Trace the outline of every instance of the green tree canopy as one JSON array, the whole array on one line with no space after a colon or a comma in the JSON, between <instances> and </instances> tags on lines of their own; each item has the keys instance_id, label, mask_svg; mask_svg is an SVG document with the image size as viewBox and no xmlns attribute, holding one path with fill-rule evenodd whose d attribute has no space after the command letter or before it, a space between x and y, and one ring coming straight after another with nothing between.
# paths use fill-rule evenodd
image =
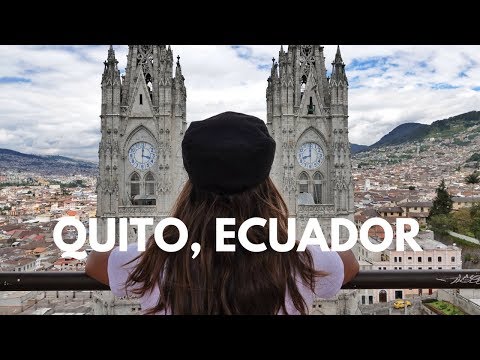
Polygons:
<instances>
[{"instance_id":1,"label":"green tree canopy","mask_svg":"<svg viewBox=\"0 0 480 360\"><path fill-rule=\"evenodd\" d=\"M448 215L452 211L453 203L451 195L448 192L443 178L440 184L436 190L436 197L433 202L432 208L430 210L429 216L429 220L436 215Z\"/></svg>"},{"instance_id":2,"label":"green tree canopy","mask_svg":"<svg viewBox=\"0 0 480 360\"><path fill-rule=\"evenodd\" d=\"M468 184L472 184L472 185L480 183L480 173L476 171L466 177L465 178L465 182Z\"/></svg>"}]
</instances>

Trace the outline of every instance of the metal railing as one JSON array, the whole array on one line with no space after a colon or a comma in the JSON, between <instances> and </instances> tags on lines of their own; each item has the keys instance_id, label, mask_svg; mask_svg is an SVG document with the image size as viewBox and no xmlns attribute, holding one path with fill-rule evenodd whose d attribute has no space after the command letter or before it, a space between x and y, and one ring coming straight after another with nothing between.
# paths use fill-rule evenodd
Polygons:
<instances>
[{"instance_id":1,"label":"metal railing","mask_svg":"<svg viewBox=\"0 0 480 360\"><path fill-rule=\"evenodd\" d=\"M362 271L350 282L342 287L346 289L441 289L480 288L480 269L478 270L403 270L384 271L374 270ZM100 283L81 272L0 272L0 291L28 291L37 290L41 291L72 290L109 290L108 286Z\"/></svg>"}]
</instances>

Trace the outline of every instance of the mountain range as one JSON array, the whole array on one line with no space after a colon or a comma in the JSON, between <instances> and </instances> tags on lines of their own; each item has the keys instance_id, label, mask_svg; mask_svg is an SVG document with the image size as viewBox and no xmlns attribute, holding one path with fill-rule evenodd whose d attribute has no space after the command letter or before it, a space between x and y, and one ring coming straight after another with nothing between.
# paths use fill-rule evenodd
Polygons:
<instances>
[{"instance_id":1,"label":"mountain range","mask_svg":"<svg viewBox=\"0 0 480 360\"><path fill-rule=\"evenodd\" d=\"M98 165L94 162L82 160L56 155L41 155L27 154L12 150L0 148L0 172L4 173L9 171L22 172L30 172L45 175L67 175L65 176L76 174L93 175L97 173Z\"/></svg>"},{"instance_id":2,"label":"mountain range","mask_svg":"<svg viewBox=\"0 0 480 360\"><path fill-rule=\"evenodd\" d=\"M409 142L420 142L432 138L446 138L453 137L457 134L467 129L480 124L480 111L473 111L458 115L445 119L435 121L429 125L418 123L405 123L398 126L380 139L380 140L370 146L351 144L351 150L353 154L373 148L378 148L391 145L398 145ZM476 136L476 133L480 133L480 126L473 131L472 136Z\"/></svg>"},{"instance_id":3,"label":"mountain range","mask_svg":"<svg viewBox=\"0 0 480 360\"><path fill-rule=\"evenodd\" d=\"M480 135L480 111L472 111L445 119L436 121L429 125L418 123L405 123L398 126L387 134L374 144L370 146L354 144L351 144L351 150L352 154L366 151L370 149L393 145L397 145L409 142L419 142L433 138L451 138L469 128L470 136L474 137ZM41 155L27 154L7 149L0 149L0 172L11 171L30 172L45 175L71 175L76 174L95 175L98 170L98 164L94 162L76 159L55 155Z\"/></svg>"}]
</instances>

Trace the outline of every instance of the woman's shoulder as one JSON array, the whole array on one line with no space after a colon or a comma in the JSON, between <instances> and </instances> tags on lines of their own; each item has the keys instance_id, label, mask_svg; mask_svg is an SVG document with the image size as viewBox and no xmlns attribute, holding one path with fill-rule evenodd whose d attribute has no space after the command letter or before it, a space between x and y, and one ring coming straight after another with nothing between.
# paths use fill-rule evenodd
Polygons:
<instances>
[{"instance_id":1,"label":"woman's shoulder","mask_svg":"<svg viewBox=\"0 0 480 360\"><path fill-rule=\"evenodd\" d=\"M111 262L113 265L120 265L130 263L142 253L138 249L138 243L131 243L123 250L117 245L112 251L109 258L109 266Z\"/></svg>"},{"instance_id":2,"label":"woman's shoulder","mask_svg":"<svg viewBox=\"0 0 480 360\"><path fill-rule=\"evenodd\" d=\"M143 253L138 250L138 246L135 242L127 246L126 250L121 250L120 247L115 247L111 252L108 261L108 273L110 289L115 296L127 296L126 283L130 274L138 264L140 259L139 256Z\"/></svg>"},{"instance_id":3,"label":"woman's shoulder","mask_svg":"<svg viewBox=\"0 0 480 360\"><path fill-rule=\"evenodd\" d=\"M312 245L308 245L306 249L311 253L315 268L315 269L319 271L330 272L343 271L343 263L339 255L336 251L324 251L318 246Z\"/></svg>"},{"instance_id":4,"label":"woman's shoulder","mask_svg":"<svg viewBox=\"0 0 480 360\"><path fill-rule=\"evenodd\" d=\"M312 257L315 270L321 272L322 276L317 277L315 288L315 293L317 297L324 298L330 298L336 295L341 288L344 278L344 265L342 260L338 253L334 251L322 251L319 246L306 246Z\"/></svg>"}]
</instances>

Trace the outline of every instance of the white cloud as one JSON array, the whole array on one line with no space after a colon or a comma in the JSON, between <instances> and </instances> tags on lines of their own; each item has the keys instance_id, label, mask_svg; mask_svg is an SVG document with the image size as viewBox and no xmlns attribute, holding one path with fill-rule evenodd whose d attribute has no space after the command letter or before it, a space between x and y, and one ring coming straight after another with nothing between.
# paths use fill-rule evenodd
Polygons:
<instances>
[{"instance_id":1,"label":"white cloud","mask_svg":"<svg viewBox=\"0 0 480 360\"><path fill-rule=\"evenodd\" d=\"M96 160L98 143L100 139L100 81L108 46L0 46L0 146L24 152L62 155ZM464 112L478 109L480 93L471 89L480 86L480 46L342 46L342 52L351 86L349 98L351 142L369 145L403 122L418 122L427 123ZM272 57L278 58L279 45L259 46L242 46L239 50L228 46L196 46L172 46L175 58L179 53L187 88L187 121L200 120L220 112L230 110L249 113L264 119L266 115L265 92ZM127 46L115 46L119 67L123 72L126 65ZM336 46L327 44L325 51L327 70L334 57Z\"/></svg>"}]
</instances>

